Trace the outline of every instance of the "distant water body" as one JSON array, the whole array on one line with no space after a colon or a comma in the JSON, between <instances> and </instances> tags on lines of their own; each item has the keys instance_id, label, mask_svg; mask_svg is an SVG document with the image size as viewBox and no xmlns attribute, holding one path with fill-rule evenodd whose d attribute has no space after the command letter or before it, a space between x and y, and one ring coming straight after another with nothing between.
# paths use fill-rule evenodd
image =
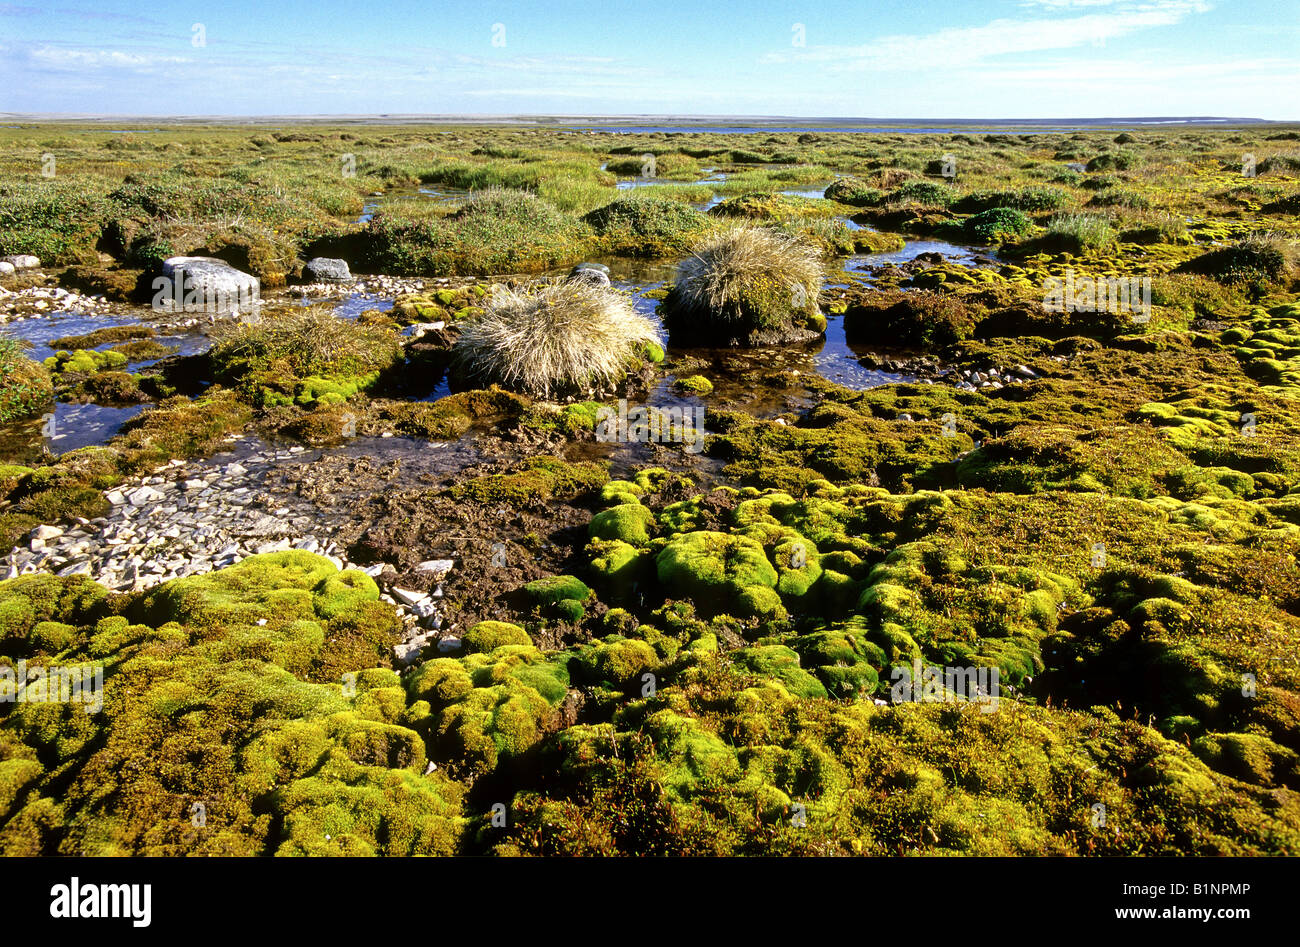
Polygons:
<instances>
[{"instance_id":1,"label":"distant water body","mask_svg":"<svg viewBox=\"0 0 1300 947\"><path fill-rule=\"evenodd\" d=\"M780 127L776 126L749 127L741 126L684 126L560 126L564 130L630 134L637 133L700 133L723 134L804 133L864 133L951 134L974 129L899 127L849 127L799 126ZM1017 133L1044 134L1058 129L1016 129ZM1060 129L1072 129L1079 126L1059 126ZM988 130L981 127L980 132Z\"/></svg>"},{"instance_id":2,"label":"distant water body","mask_svg":"<svg viewBox=\"0 0 1300 947\"><path fill-rule=\"evenodd\" d=\"M1049 122L1035 120L975 123L947 126L885 125L846 125L834 126L814 124L762 125L707 125L681 124L609 125L585 123L570 123L554 126L558 129L577 132L636 133L700 133L723 134L809 133L934 134L982 133L1047 134L1079 130L1163 125L1215 125L1239 121L1253 125L1257 120L1234 120L1218 118L1197 118L1175 119L1152 118L1148 119L1101 119Z\"/></svg>"}]
</instances>

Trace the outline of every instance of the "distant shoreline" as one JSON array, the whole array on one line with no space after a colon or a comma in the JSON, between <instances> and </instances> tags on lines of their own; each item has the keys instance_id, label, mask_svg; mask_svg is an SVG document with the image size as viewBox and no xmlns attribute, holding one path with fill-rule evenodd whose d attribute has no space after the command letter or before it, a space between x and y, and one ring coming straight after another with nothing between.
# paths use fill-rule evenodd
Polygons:
<instances>
[{"instance_id":1,"label":"distant shoreline","mask_svg":"<svg viewBox=\"0 0 1300 947\"><path fill-rule=\"evenodd\" d=\"M701 131L750 129L775 132L832 130L844 132L922 129L944 134L955 129L1029 128L1045 130L1063 130L1097 128L1228 127L1241 126L1294 125L1300 122L1240 117L1190 116L1007 119L913 118L902 119L849 117L628 115L616 116L425 115L403 114L354 115L164 116L0 112L0 125L39 124L138 126L239 125L359 125L512 126L594 131L607 130L654 131L664 130Z\"/></svg>"}]
</instances>

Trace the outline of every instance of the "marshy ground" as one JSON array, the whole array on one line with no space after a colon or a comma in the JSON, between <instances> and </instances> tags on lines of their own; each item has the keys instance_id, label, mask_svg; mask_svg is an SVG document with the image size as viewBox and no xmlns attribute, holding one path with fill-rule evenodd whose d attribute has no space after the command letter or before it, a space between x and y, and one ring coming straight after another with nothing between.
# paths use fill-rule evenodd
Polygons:
<instances>
[{"instance_id":1,"label":"marshy ground","mask_svg":"<svg viewBox=\"0 0 1300 947\"><path fill-rule=\"evenodd\" d=\"M1299 854L1300 834L1300 132L1284 126L1013 132L604 133L513 127L28 127L0 128L0 253L40 260L0 276L0 666L0 830L3 854ZM151 302L164 259L211 256L260 281L262 305L231 315L161 311ZM100 711L17 682L19 667L103 668ZM998 672L993 706L942 688L900 697L898 668ZM578 374L514 372L564 362L597 328L620 355ZM673 413L658 441L601 426L620 405ZM512 298L510 319L581 318L565 342L493 326ZM565 289L571 268L587 261L607 268L611 295ZM351 279L320 283L304 268L318 257L346 261ZM1098 302L1097 284L1121 280L1127 306ZM706 436L677 436L698 408ZM1068 305L1045 305L1053 286L1070 286Z\"/></svg>"}]
</instances>

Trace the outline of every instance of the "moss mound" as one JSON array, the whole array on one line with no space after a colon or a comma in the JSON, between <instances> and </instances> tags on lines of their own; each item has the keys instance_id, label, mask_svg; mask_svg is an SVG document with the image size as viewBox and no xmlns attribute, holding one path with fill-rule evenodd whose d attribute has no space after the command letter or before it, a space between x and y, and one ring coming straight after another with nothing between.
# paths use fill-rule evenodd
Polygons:
<instances>
[{"instance_id":1,"label":"moss mound","mask_svg":"<svg viewBox=\"0 0 1300 947\"><path fill-rule=\"evenodd\" d=\"M631 196L620 198L587 214L583 219L596 233L602 246L610 253L658 258L674 256L686 252L709 227L708 218L692 208L677 201L651 197Z\"/></svg>"}]
</instances>

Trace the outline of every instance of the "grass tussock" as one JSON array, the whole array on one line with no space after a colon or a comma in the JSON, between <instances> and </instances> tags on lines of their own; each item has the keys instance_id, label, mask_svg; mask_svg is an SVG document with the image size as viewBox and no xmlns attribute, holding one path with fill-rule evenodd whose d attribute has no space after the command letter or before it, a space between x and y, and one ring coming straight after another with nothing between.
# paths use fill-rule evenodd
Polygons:
<instances>
[{"instance_id":1,"label":"grass tussock","mask_svg":"<svg viewBox=\"0 0 1300 947\"><path fill-rule=\"evenodd\" d=\"M678 292L684 301L699 309L711 311L726 319L744 318L744 304L760 286L777 283L794 290L799 286L814 296L819 288L822 273L820 259L816 249L795 237L763 228L735 227L707 239L679 266L676 284Z\"/></svg>"},{"instance_id":2,"label":"grass tussock","mask_svg":"<svg viewBox=\"0 0 1300 947\"><path fill-rule=\"evenodd\" d=\"M978 213L964 221L963 230L966 236L978 243L993 243L1001 240L1026 235L1032 228L1032 222L1020 211L1007 207L996 207Z\"/></svg>"},{"instance_id":3,"label":"grass tussock","mask_svg":"<svg viewBox=\"0 0 1300 947\"><path fill-rule=\"evenodd\" d=\"M544 398L565 396L580 392L605 389L622 378L637 355L648 346L659 344L653 323L636 312L627 298L616 291L575 282L536 286L522 291L501 289L488 300L483 314L466 323L453 351L458 373L477 384L496 384L513 391Z\"/></svg>"},{"instance_id":4,"label":"grass tussock","mask_svg":"<svg viewBox=\"0 0 1300 947\"><path fill-rule=\"evenodd\" d=\"M684 253L695 239L709 227L709 219L698 211L675 200L648 196L633 195L619 198L587 214L583 219L593 229L608 252L632 256L661 257Z\"/></svg>"},{"instance_id":5,"label":"grass tussock","mask_svg":"<svg viewBox=\"0 0 1300 947\"><path fill-rule=\"evenodd\" d=\"M1225 247L1213 250L1187 263L1183 270L1207 274L1225 284L1278 284L1286 282L1296 271L1297 248L1294 241L1281 234L1271 233L1254 233Z\"/></svg>"},{"instance_id":6,"label":"grass tussock","mask_svg":"<svg viewBox=\"0 0 1300 947\"><path fill-rule=\"evenodd\" d=\"M763 335L770 342L804 333L825 331L825 320L815 304L822 280L821 247L801 235L752 226L739 226L708 237L678 267L674 288L664 301L669 331L680 338L689 337L729 344L751 344Z\"/></svg>"},{"instance_id":7,"label":"grass tussock","mask_svg":"<svg viewBox=\"0 0 1300 947\"><path fill-rule=\"evenodd\" d=\"M1048 223L1042 242L1045 247L1063 252L1078 253L1105 248L1115 242L1117 236L1109 221L1100 216L1084 214L1065 214L1052 218Z\"/></svg>"},{"instance_id":8,"label":"grass tussock","mask_svg":"<svg viewBox=\"0 0 1300 947\"><path fill-rule=\"evenodd\" d=\"M305 307L266 314L257 322L221 324L215 331L211 358L218 378L231 379L247 372L279 369L299 377L358 376L380 371L391 366L401 353L400 341L392 332L342 319L323 307Z\"/></svg>"},{"instance_id":9,"label":"grass tussock","mask_svg":"<svg viewBox=\"0 0 1300 947\"><path fill-rule=\"evenodd\" d=\"M583 254L585 234L580 222L532 192L492 187L476 193L450 217L412 219L381 212L370 223L362 262L376 271L409 275L476 275L527 270L531 271L578 261Z\"/></svg>"}]
</instances>

